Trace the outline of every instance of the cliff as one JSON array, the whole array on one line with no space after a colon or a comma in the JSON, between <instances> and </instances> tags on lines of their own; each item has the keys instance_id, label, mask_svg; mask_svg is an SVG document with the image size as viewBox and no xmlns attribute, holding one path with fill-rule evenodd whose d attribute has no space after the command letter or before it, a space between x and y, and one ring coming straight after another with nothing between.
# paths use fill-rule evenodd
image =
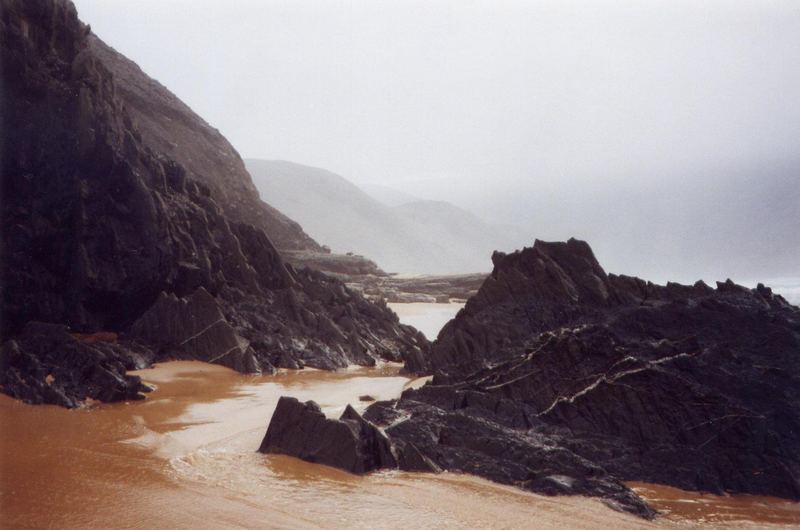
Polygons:
<instances>
[{"instance_id":1,"label":"cliff","mask_svg":"<svg viewBox=\"0 0 800 530\"><path fill-rule=\"evenodd\" d=\"M406 353L417 356L427 343L415 330L401 325L387 307L369 302L334 279L286 264L267 233L298 247L315 246L296 225L259 200L240 158L224 139L163 88L101 42L79 20L71 1L2 1L3 118L2 201L2 335L5 342L0 359L0 391L31 401L75 406L85 399L120 399L138 395L141 385L124 371L159 359L188 358L220 363L242 371L270 371L275 367L314 367L332 369L352 363L370 365L377 359L401 360ZM74 335L101 332L114 339L89 343ZM125 388L112 394L103 386L110 381Z\"/></svg>"}]
</instances>

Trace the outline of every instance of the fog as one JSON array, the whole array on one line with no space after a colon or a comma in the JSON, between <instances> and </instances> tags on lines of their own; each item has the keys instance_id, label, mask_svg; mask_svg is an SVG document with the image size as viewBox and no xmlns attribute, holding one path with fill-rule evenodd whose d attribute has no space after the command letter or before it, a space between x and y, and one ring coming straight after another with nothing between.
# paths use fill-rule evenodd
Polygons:
<instances>
[{"instance_id":1,"label":"fog","mask_svg":"<svg viewBox=\"0 0 800 530\"><path fill-rule=\"evenodd\" d=\"M573 235L589 240L606 269L662 280L723 279L728 276L744 281L800 274L800 2L648 2L255 2L76 0L80 16L101 37L170 89L225 135L244 157L289 160L328 169L359 183L381 184L425 198L449 200L497 223L511 223L525 228L532 239L562 239Z\"/></svg>"}]
</instances>

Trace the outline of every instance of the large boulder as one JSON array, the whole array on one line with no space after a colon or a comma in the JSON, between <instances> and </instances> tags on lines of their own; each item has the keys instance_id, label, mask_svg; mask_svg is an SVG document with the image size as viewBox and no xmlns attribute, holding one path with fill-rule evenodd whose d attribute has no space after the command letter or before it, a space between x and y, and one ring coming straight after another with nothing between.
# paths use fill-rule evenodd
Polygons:
<instances>
[{"instance_id":1,"label":"large boulder","mask_svg":"<svg viewBox=\"0 0 800 530\"><path fill-rule=\"evenodd\" d=\"M396 461L386 436L373 425L365 420L349 405L339 419L328 419L314 401L302 403L291 397L281 397L274 412L265 436L259 448L259 452L283 454L300 458L307 461L336 467L354 473L363 473L382 468L392 468L396 466Z\"/></svg>"}]
</instances>

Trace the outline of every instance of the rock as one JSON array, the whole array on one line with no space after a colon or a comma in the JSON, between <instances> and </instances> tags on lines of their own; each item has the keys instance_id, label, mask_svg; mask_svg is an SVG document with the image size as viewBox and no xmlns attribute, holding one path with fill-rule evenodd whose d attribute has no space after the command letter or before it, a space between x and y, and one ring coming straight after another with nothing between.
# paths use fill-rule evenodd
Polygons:
<instances>
[{"instance_id":1,"label":"rock","mask_svg":"<svg viewBox=\"0 0 800 530\"><path fill-rule=\"evenodd\" d=\"M364 415L383 428L396 448L409 445L442 469L468 472L547 494L578 493L603 497L625 510L647 517L653 512L624 485L625 481L653 482L700 491L762 494L797 499L800 495L800 311L762 285L752 290L727 281L713 289L701 282L688 286L672 283L661 286L630 277L605 274L585 242L571 240L565 243L536 242L535 246L510 254L494 254L495 269L454 320L448 322L424 359L413 359L412 370L433 372L433 382L417 390L407 390L396 403L373 403Z\"/></svg>"},{"instance_id":2,"label":"rock","mask_svg":"<svg viewBox=\"0 0 800 530\"><path fill-rule=\"evenodd\" d=\"M375 398L369 395L363 395L359 396L359 401L366 402L370 402L375 401Z\"/></svg>"},{"instance_id":3,"label":"rock","mask_svg":"<svg viewBox=\"0 0 800 530\"><path fill-rule=\"evenodd\" d=\"M374 365L377 359L401 361L427 348L427 340L399 322L385 304L373 304L335 278L287 264L276 246L313 252L322 249L293 222L260 200L239 156L224 138L163 87L84 28L68 0L4 0L2 22L2 104L5 129L14 131L2 145L2 267L3 289L0 306L3 343L14 339L23 356L53 366L54 384L66 398L47 390L32 392L31 377L39 377L35 364L14 355L18 378L5 377L2 391L28 399L69 405L81 400L90 381L108 381L107 392L87 392L110 399L128 399L127 391L118 391L116 377L98 378L90 374L104 367L100 355L89 355L80 373L72 358L54 356L20 338L29 322L49 322L65 326L78 337L94 337L96 351L113 349L113 357L125 366L138 365L140 360L197 359L216 362L247 373L277 367L338 369L349 364ZM115 333L117 340L106 342L97 333ZM63 379L76 384L59 385Z\"/></svg>"},{"instance_id":4,"label":"rock","mask_svg":"<svg viewBox=\"0 0 800 530\"><path fill-rule=\"evenodd\" d=\"M312 401L302 403L292 397L281 397L271 420L258 452L284 454L300 458L307 461L332 466L354 473L365 473L376 469L396 467L396 462L387 439L375 426L365 420L349 405L338 421L326 418L317 404Z\"/></svg>"},{"instance_id":5,"label":"rock","mask_svg":"<svg viewBox=\"0 0 800 530\"><path fill-rule=\"evenodd\" d=\"M398 454L398 468L405 471L428 472L432 472L437 473L443 470L429 458L422 454L416 446L412 443L406 443L398 439L394 445Z\"/></svg>"},{"instance_id":6,"label":"rock","mask_svg":"<svg viewBox=\"0 0 800 530\"><path fill-rule=\"evenodd\" d=\"M115 343L86 341L77 339L68 333L67 326L30 321L16 339L5 342L0 350L0 390L18 399L37 404L49 403L71 408L80 407L87 398L102 401L122 401L143 399L141 392L148 392L149 388L143 384L138 376L127 375L125 371L142 367L136 365L134 358L128 350ZM144 363L145 357L139 360Z\"/></svg>"},{"instance_id":7,"label":"rock","mask_svg":"<svg viewBox=\"0 0 800 530\"><path fill-rule=\"evenodd\" d=\"M433 382L415 390L406 390L398 401L373 403L365 413L366 420L385 431L401 469L428 471L447 470L470 473L544 494L580 494L600 497L615 507L649 519L654 511L623 483L630 481L652 482L705 491L751 493L798 498L800 469L800 311L763 286L750 290L727 281L712 289L700 281L690 287L673 283L660 286L636 278L605 274L586 243L572 240L565 243L536 242L535 247L510 254L494 254L495 270L427 352L405 358L407 370L433 372ZM274 423L273 437L284 431L293 437L286 444L293 454L314 453L301 448L314 429ZM339 436L325 451L352 453L353 439Z\"/></svg>"},{"instance_id":8,"label":"rock","mask_svg":"<svg viewBox=\"0 0 800 530\"><path fill-rule=\"evenodd\" d=\"M559 444L558 440L514 424L505 413L494 415L492 408L485 408L487 399L482 404L470 403L468 396L446 389L450 394L445 402L437 401L446 408L426 404L417 391L405 393L397 407L408 416L385 427L385 432L400 455L401 469L427 471L447 470L474 474L500 483L509 484L542 494L577 494L597 496L610 500L623 509L646 518L653 517L654 511L619 480L588 460Z\"/></svg>"},{"instance_id":9,"label":"rock","mask_svg":"<svg viewBox=\"0 0 800 530\"><path fill-rule=\"evenodd\" d=\"M167 355L217 363L245 373L260 372L262 368L247 340L237 335L234 329L224 318L215 300L204 288L200 287L190 296L182 298L162 292L154 304L131 327L130 334L156 346ZM265 361L265 371L273 371L272 365Z\"/></svg>"}]
</instances>

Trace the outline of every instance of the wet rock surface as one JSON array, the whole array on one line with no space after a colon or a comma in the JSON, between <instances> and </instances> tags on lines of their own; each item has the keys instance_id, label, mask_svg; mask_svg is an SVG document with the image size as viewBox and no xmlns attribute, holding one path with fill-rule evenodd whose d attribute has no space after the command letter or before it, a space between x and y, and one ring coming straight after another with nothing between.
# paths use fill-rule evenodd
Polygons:
<instances>
[{"instance_id":1,"label":"wet rock surface","mask_svg":"<svg viewBox=\"0 0 800 530\"><path fill-rule=\"evenodd\" d=\"M200 287L189 296L182 298L162 292L156 301L131 327L131 334L150 344L157 345L160 354L191 359L197 359L224 365L241 372L250 372L273 371L273 366L266 360L259 362L247 340L237 334L235 330L224 317L216 301L204 288Z\"/></svg>"},{"instance_id":2,"label":"wet rock surface","mask_svg":"<svg viewBox=\"0 0 800 530\"><path fill-rule=\"evenodd\" d=\"M0 386L12 396L34 404L50 403L72 408L80 406L89 399L103 401L137 400L145 398L142 393L151 390L136 376L126 375L125 371L145 367L151 359L149 351L134 351L115 342L77 338L70 334L64 325L29 322L20 335L4 344L0 358Z\"/></svg>"},{"instance_id":3,"label":"wet rock surface","mask_svg":"<svg viewBox=\"0 0 800 530\"><path fill-rule=\"evenodd\" d=\"M800 499L800 311L762 285L752 290L727 281L712 288L704 284L659 286L636 278L606 274L585 242L572 240L565 243L541 243L509 255L494 254L495 269L457 317L447 324L427 354L409 358L413 371L433 373L433 380L422 388L406 390L398 400L373 403L363 417L382 429L392 443L400 469L427 471L448 470L474 474L543 494L581 494L601 497L613 507L650 518L654 513L624 482L643 481L717 493L749 493Z\"/></svg>"},{"instance_id":4,"label":"wet rock surface","mask_svg":"<svg viewBox=\"0 0 800 530\"><path fill-rule=\"evenodd\" d=\"M369 302L337 280L286 264L270 238L271 234L288 247L313 248L301 230L260 200L238 156L223 138L161 86L103 44L78 19L72 2L4 0L2 12L3 113L5 130L2 161L2 352L3 373L0 391L31 401L73 406L86 396L125 400L137 393L111 391L136 359L191 358L223 364L245 372L309 366L330 369L353 364L372 365L377 358L398 361L427 347L427 342L413 329L399 324L397 317L383 304ZM33 321L61 324L74 333L117 333L113 351L102 354L120 361L104 365L98 352L75 364L75 342L68 333L50 334L46 351L25 329ZM42 386L38 369L32 358L71 375L61 398ZM93 388L90 366L101 366L112 374L107 394Z\"/></svg>"},{"instance_id":5,"label":"wet rock surface","mask_svg":"<svg viewBox=\"0 0 800 530\"><path fill-rule=\"evenodd\" d=\"M435 379L422 389L406 391L398 401L372 405L364 416L382 426L392 442L410 443L440 467L470 472L544 493L583 493L612 499L625 509L644 515L648 512L620 482L631 480L667 484L690 490L761 494L800 499L800 311L762 285L753 290L724 281L714 289L704 284L659 286L636 278L605 274L586 243L572 239L565 243L541 243L509 255L494 255L495 270L456 318L446 325L424 362Z\"/></svg>"},{"instance_id":6,"label":"wet rock surface","mask_svg":"<svg viewBox=\"0 0 800 530\"><path fill-rule=\"evenodd\" d=\"M366 421L349 405L339 419L328 419L314 401L302 403L292 397L281 397L271 420L266 434L259 448L259 452L265 453L284 454L301 458L307 461L333 466L354 473L363 473L382 468L393 468L397 465L388 440L382 432L369 422Z\"/></svg>"},{"instance_id":7,"label":"wet rock surface","mask_svg":"<svg viewBox=\"0 0 800 530\"><path fill-rule=\"evenodd\" d=\"M444 470L475 474L494 481L549 495L564 494L582 494L602 497L614 508L632 512L649 518L655 513L617 478L596 464L565 447L558 438L536 430L537 422L530 417L531 410L523 404L471 391L459 391L451 387L426 386L421 389L406 391L399 401L378 402L367 410L365 417L381 427L397 449L400 468L411 471L437 471Z\"/></svg>"}]
</instances>

